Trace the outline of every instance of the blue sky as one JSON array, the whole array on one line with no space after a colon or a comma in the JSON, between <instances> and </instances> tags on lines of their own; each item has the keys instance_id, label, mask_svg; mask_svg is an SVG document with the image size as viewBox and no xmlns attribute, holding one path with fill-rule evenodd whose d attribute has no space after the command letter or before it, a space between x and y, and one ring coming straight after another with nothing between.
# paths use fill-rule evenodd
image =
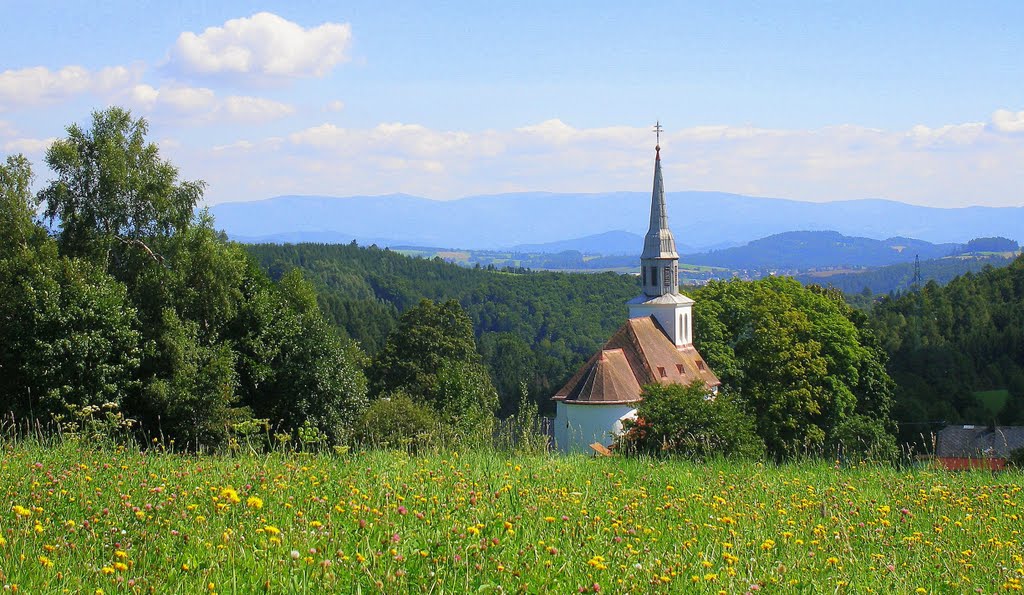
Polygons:
<instances>
[{"instance_id":1,"label":"blue sky","mask_svg":"<svg viewBox=\"0 0 1024 595\"><path fill-rule=\"evenodd\" d=\"M5 22L0 48L0 153L23 152L35 161L40 179L47 179L42 151L70 122L86 122L90 110L118 103L147 118L164 154L180 167L184 178L208 181L207 202L260 199L279 194L383 194L400 191L444 200L470 194L541 190L567 192L643 190L649 186L653 120L665 124L664 162L669 190L717 190L816 201L878 197L934 206L1023 206L1021 166L1024 161L1024 2L865 2L637 3L611 2L323 2L307 3L175 2L28 2L0 0Z\"/></svg>"}]
</instances>

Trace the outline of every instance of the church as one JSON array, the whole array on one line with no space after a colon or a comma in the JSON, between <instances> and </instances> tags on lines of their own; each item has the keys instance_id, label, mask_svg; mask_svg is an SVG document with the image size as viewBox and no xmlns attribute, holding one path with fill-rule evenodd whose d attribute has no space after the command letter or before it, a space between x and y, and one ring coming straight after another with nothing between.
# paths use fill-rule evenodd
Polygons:
<instances>
[{"instance_id":1,"label":"church","mask_svg":"<svg viewBox=\"0 0 1024 595\"><path fill-rule=\"evenodd\" d=\"M693 345L692 300L678 291L678 256L673 235L668 225L660 156L660 142L656 150L650 222L640 259L642 294L628 302L629 317L598 352L594 354L553 398L556 403L554 430L555 447L562 452L589 452L591 444L610 445L623 430L623 421L636 417L636 406L642 400L640 387L650 384L689 384L698 379L703 381L710 395L716 392L721 383Z\"/></svg>"}]
</instances>

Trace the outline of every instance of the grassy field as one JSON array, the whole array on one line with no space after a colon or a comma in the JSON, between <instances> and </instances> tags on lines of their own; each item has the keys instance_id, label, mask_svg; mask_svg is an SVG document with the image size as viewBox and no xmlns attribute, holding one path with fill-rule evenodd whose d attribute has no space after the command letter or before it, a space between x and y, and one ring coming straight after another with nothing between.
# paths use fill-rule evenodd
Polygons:
<instances>
[{"instance_id":1,"label":"grassy field","mask_svg":"<svg viewBox=\"0 0 1024 595\"><path fill-rule=\"evenodd\" d=\"M719 462L707 465L637 460L507 456L493 453L441 454L415 458L399 452L347 454L200 457L91 448L68 443L51 447L0 443L0 589L5 593L249 593L253 592L530 593L632 592L743 593L767 592L990 593L1020 589L1023 572L1021 474L948 473L922 469L902 470L870 465L841 468L822 462L777 466Z\"/></svg>"}]
</instances>

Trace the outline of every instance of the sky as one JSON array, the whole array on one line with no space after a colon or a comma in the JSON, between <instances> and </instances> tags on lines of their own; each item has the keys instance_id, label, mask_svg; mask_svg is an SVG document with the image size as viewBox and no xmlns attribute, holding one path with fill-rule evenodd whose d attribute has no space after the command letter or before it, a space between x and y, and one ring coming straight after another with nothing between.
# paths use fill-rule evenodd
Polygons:
<instances>
[{"instance_id":1,"label":"sky","mask_svg":"<svg viewBox=\"0 0 1024 595\"><path fill-rule=\"evenodd\" d=\"M572 192L646 191L650 186L656 120L662 123L662 158L667 191L707 190L814 201L881 198L934 207L1024 206L1024 2L1001 2L681 2L563 1L484 2L330 1L312 2L0 0L0 157L21 152L33 161L39 184L48 179L44 150L73 123L88 125L92 111L117 104L148 120L150 137L185 179L207 181L206 204L300 194L343 196L404 193L444 200L471 195L529 191Z\"/></svg>"}]
</instances>

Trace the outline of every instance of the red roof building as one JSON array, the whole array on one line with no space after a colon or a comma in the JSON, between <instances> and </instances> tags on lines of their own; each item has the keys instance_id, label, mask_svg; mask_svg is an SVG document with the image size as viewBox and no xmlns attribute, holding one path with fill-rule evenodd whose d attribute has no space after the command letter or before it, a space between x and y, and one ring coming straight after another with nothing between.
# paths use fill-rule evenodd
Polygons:
<instances>
[{"instance_id":1,"label":"red roof building","mask_svg":"<svg viewBox=\"0 0 1024 595\"><path fill-rule=\"evenodd\" d=\"M556 447L565 452L585 452L593 444L608 445L623 431L623 421L636 417L636 404L641 400L642 386L650 384L689 384L698 379L703 381L710 394L716 392L721 383L692 344L692 308L694 301L678 292L678 258L673 235L668 226L659 145L656 149L656 155L649 230L645 237L641 261L641 281L643 293L629 302L629 318L608 341L552 398L557 403L554 430Z\"/></svg>"}]
</instances>

